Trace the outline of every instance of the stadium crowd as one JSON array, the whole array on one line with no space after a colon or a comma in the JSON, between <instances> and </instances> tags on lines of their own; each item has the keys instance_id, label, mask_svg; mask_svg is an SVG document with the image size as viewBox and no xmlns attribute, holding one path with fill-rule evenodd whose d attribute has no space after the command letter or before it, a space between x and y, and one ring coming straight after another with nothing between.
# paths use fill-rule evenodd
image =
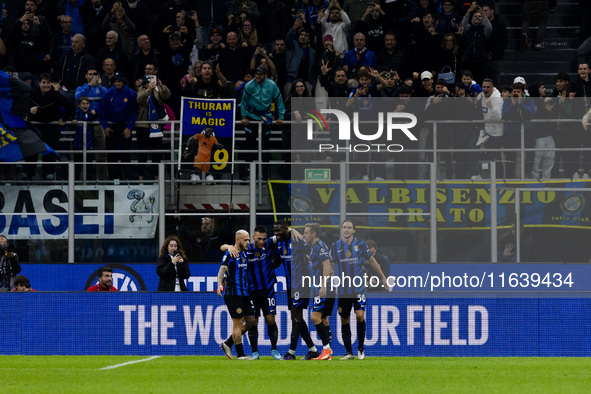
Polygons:
<instances>
[{"instance_id":1,"label":"stadium crowd","mask_svg":"<svg viewBox=\"0 0 591 394\"><path fill-rule=\"evenodd\" d=\"M100 125L88 128L86 138L82 134L83 128L78 124L72 148L81 149L85 139L87 149L110 150L110 154L96 153L90 158L99 162L130 161L130 154L114 153L131 149L135 130L139 162L161 162L162 156L154 151L163 148L162 128L136 122L179 118L181 96L203 98L237 98L246 139L243 149L256 149L256 138L249 126L250 120L281 123L283 119L302 120L301 114L291 112L291 97L316 97L319 102L328 97L374 98L421 97L428 101L414 109L429 120L429 110L438 106L440 97L472 97L477 99L462 120L503 120L526 121L533 119L582 118L591 106L586 102L591 88L587 59L579 59L578 77L572 82L566 70L556 76L556 88L548 92L542 84L516 76L514 85L503 87L499 84L508 37L506 24L496 15L494 2L486 0L471 3L449 0L405 0L376 2L368 0L217 0L124 0L116 3L109 0L18 0L0 3L0 68L32 86L29 120L38 122L44 141L58 150L64 122L100 121ZM439 138L440 148L519 148L520 128L488 123L479 136L479 130L442 131ZM538 152L527 154L527 178L557 177L561 158L564 177L586 176L591 167L591 155L586 153L581 166L576 152ZM547 149L591 147L591 139L585 131L589 123L528 128L525 147ZM466 178L480 176L477 164L483 153L461 153L441 157L448 163L447 177ZM97 179L140 179L156 177L153 170L111 166L95 170ZM520 45L524 51L529 48L529 23L538 16L540 28L531 43L534 50L543 49L544 16L530 10L526 0ZM501 166L499 176L516 177L521 158L517 151L502 155L509 165ZM290 149L290 128L276 125L283 130L283 149ZM43 179L55 179L55 167L44 166ZM582 96L581 106L567 99ZM35 176L31 171L23 171L24 180ZM501 158L500 152L491 152L489 159ZM548 97L534 104L529 97ZM269 138L264 138L263 149L269 148ZM272 97L263 97L267 91L275 89ZM43 160L57 160L50 155ZM377 172L374 179L384 178Z\"/></svg>"}]
</instances>

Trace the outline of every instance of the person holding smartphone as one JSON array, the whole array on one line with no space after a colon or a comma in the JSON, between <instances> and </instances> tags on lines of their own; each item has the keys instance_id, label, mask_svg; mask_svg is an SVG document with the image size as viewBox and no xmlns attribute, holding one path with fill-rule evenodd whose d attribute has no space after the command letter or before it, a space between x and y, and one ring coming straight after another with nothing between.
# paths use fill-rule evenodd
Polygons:
<instances>
[{"instance_id":1,"label":"person holding smartphone","mask_svg":"<svg viewBox=\"0 0 591 394\"><path fill-rule=\"evenodd\" d=\"M166 238L161 248L158 258L156 271L160 279L157 291L172 291L176 292L185 291L189 291L184 281L190 277L189 261L187 259L181 244L177 236L172 235Z\"/></svg>"}]
</instances>

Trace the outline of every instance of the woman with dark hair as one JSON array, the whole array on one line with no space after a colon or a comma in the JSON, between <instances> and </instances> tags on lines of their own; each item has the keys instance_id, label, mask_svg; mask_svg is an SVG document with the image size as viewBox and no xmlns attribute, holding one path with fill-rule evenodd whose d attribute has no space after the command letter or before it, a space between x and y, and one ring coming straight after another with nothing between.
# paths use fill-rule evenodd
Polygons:
<instances>
[{"instance_id":1,"label":"woman with dark hair","mask_svg":"<svg viewBox=\"0 0 591 394\"><path fill-rule=\"evenodd\" d=\"M156 270L159 277L158 291L189 291L184 281L190 277L189 261L187 259L179 239L177 236L173 235L166 238L161 248L157 261L157 266Z\"/></svg>"},{"instance_id":2,"label":"woman with dark hair","mask_svg":"<svg viewBox=\"0 0 591 394\"><path fill-rule=\"evenodd\" d=\"M462 64L462 52L459 41L455 34L447 33L443 38L438 58L439 60L437 71L442 72L447 72L448 70L443 71L444 68L449 67L450 71L455 74L455 83L461 79L462 71L461 62Z\"/></svg>"},{"instance_id":3,"label":"woman with dark hair","mask_svg":"<svg viewBox=\"0 0 591 394\"><path fill-rule=\"evenodd\" d=\"M294 97L300 98L305 97L310 97L310 94L304 80L300 78L294 80L285 102L285 116L286 120L295 120L301 123L302 117L298 111L294 111L292 115L291 106L291 102Z\"/></svg>"}]
</instances>

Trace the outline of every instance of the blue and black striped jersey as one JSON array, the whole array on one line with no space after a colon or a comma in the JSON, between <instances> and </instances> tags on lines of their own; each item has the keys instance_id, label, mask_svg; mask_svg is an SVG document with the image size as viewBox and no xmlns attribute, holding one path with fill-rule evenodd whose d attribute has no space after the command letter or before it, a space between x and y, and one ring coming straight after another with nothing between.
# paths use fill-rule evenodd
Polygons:
<instances>
[{"instance_id":1,"label":"blue and black striped jersey","mask_svg":"<svg viewBox=\"0 0 591 394\"><path fill-rule=\"evenodd\" d=\"M350 277L353 284L354 277L362 277L365 271L363 266L369 263L370 253L366 242L354 238L351 244L345 243L341 238L331 246L330 253L331 258L335 265L335 275L342 277ZM341 286L339 289L339 294L344 295L351 295L365 293L367 290L362 280L361 287L347 286Z\"/></svg>"},{"instance_id":2,"label":"blue and black striped jersey","mask_svg":"<svg viewBox=\"0 0 591 394\"><path fill-rule=\"evenodd\" d=\"M286 282L288 287L292 286L291 285L292 261L292 244L291 246L292 239L290 238L289 240L285 241L277 239L277 242L275 246L275 250L277 254L281 257L282 263L285 271L286 277Z\"/></svg>"},{"instance_id":3,"label":"blue and black striped jersey","mask_svg":"<svg viewBox=\"0 0 591 394\"><path fill-rule=\"evenodd\" d=\"M292 293L297 292L301 294L303 290L302 283L303 277L309 275L308 260L309 246L303 239L298 241L292 240L291 243L291 282L290 286Z\"/></svg>"},{"instance_id":4,"label":"blue and black striped jersey","mask_svg":"<svg viewBox=\"0 0 591 394\"><path fill-rule=\"evenodd\" d=\"M250 296L248 291L249 287L247 272L247 258L245 252L241 252L239 257L235 258L230 255L227 251L223 257L221 265L224 265L228 267L227 278L227 283L224 295L235 296Z\"/></svg>"},{"instance_id":5,"label":"blue and black striped jersey","mask_svg":"<svg viewBox=\"0 0 591 394\"><path fill-rule=\"evenodd\" d=\"M310 252L309 261L309 273L312 279L312 283L317 284L323 284L323 261L328 260L330 261L329 250L326 244L322 240L318 240L311 248ZM321 286L315 286L315 289L312 290L312 296L316 296Z\"/></svg>"},{"instance_id":6,"label":"blue and black striped jersey","mask_svg":"<svg viewBox=\"0 0 591 394\"><path fill-rule=\"evenodd\" d=\"M252 242L246 252L248 264L247 273L248 271L249 290L265 290L272 289L276 282L276 276L273 267L273 259L275 255L274 240L271 238L266 240L265 246L261 249L257 249Z\"/></svg>"}]
</instances>

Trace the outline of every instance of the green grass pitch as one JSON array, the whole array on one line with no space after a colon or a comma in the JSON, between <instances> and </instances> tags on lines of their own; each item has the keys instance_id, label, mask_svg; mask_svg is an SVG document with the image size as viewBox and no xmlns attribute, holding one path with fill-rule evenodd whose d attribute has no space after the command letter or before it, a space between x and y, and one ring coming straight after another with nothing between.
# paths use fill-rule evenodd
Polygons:
<instances>
[{"instance_id":1,"label":"green grass pitch","mask_svg":"<svg viewBox=\"0 0 591 394\"><path fill-rule=\"evenodd\" d=\"M342 362L335 358L331 361L274 361L270 357L255 361L230 361L224 357L168 356L108 370L99 370L104 367L147 358L128 356L0 356L0 393L176 393L229 392L309 393L322 392L336 393L351 392L369 393L388 392L457 392L572 393L591 392L591 360L586 358L372 358Z\"/></svg>"}]
</instances>

